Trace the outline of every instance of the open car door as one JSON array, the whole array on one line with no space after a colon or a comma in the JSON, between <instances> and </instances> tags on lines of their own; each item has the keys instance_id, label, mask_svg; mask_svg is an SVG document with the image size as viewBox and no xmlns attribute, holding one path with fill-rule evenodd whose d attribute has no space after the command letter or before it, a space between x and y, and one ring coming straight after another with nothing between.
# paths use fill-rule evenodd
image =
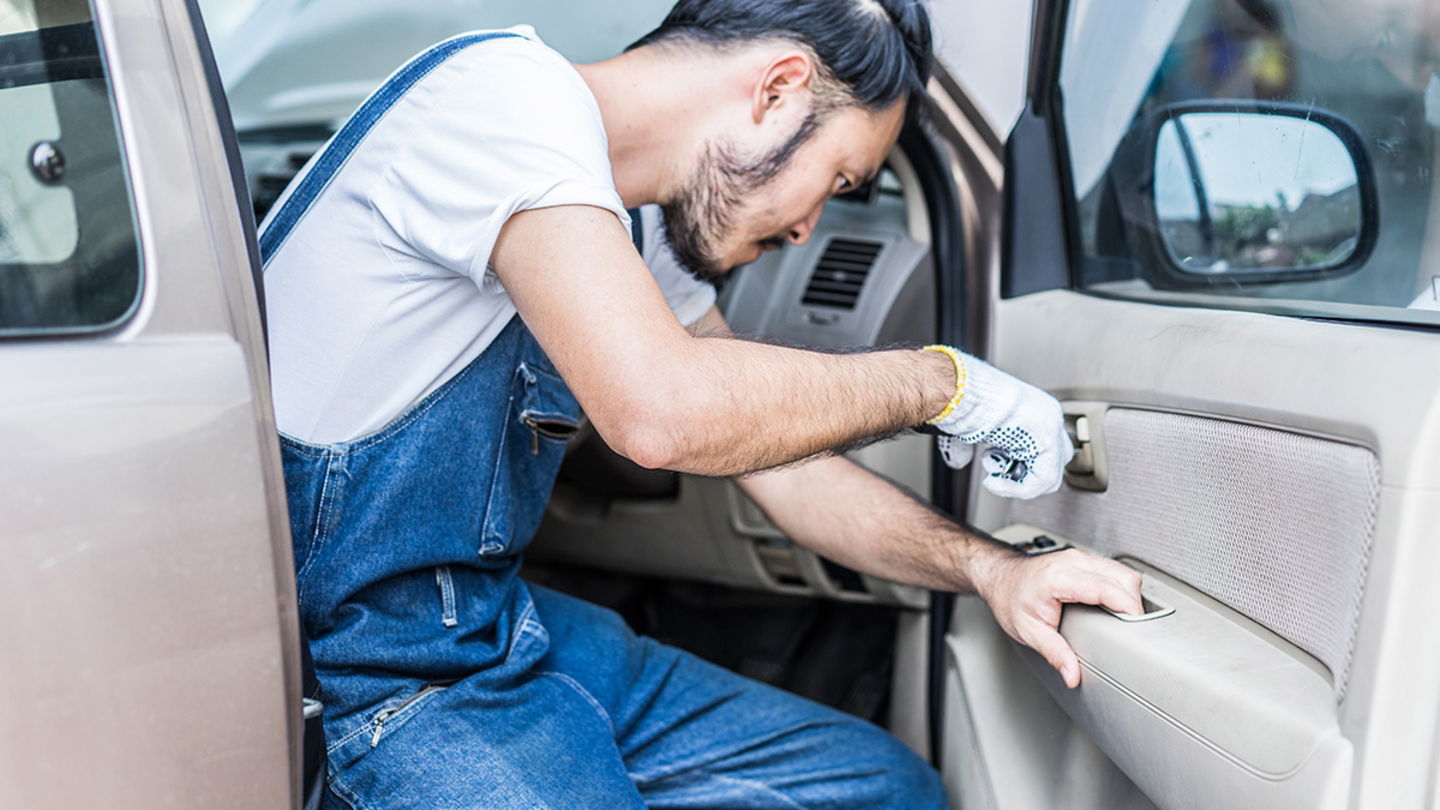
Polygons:
<instances>
[{"instance_id":1,"label":"open car door","mask_svg":"<svg viewBox=\"0 0 1440 810\"><path fill-rule=\"evenodd\" d=\"M283 480L271 412L263 333L252 275L258 264L228 118L195 6L182 0L0 0L0 412L0 534L6 557L0 572L0 683L5 717L0 739L0 805L9 808L280 808L299 807L302 715L301 658Z\"/></svg>"},{"instance_id":2,"label":"open car door","mask_svg":"<svg viewBox=\"0 0 1440 810\"><path fill-rule=\"evenodd\" d=\"M1007 144L1003 245L986 332L995 364L1058 395L1073 420L1079 450L1061 492L1031 502L1006 502L972 487L970 521L1004 539L1021 542L1042 535L1116 557L1145 573L1146 615L1121 618L1091 607L1068 606L1060 629L1082 660L1082 685L1072 692L1039 657L1009 641L977 598L958 599L944 641L943 767L955 803L963 808L1414 808L1434 806L1440 648L1430 597L1440 560L1440 339L1439 200L1433 194L1440 87L1432 57L1439 44L1424 3L1292 4L1277 0L1040 2L1036 6L1027 106Z\"/></svg>"}]
</instances>

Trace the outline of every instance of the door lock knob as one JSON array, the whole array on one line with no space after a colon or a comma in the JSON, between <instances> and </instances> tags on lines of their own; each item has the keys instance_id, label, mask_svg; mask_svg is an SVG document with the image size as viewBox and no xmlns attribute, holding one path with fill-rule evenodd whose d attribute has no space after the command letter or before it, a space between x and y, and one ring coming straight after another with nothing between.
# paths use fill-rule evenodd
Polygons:
<instances>
[{"instance_id":1,"label":"door lock knob","mask_svg":"<svg viewBox=\"0 0 1440 810\"><path fill-rule=\"evenodd\" d=\"M63 153L55 142L46 140L38 142L32 147L30 157L30 165L32 173L39 182L46 185L55 185L63 180L66 170L66 161Z\"/></svg>"}]
</instances>

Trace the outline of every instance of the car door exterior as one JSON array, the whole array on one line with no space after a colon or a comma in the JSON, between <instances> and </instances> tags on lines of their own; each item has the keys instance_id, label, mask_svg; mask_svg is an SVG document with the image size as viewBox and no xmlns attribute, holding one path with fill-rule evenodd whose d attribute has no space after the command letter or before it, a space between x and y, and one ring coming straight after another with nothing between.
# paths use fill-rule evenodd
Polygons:
<instances>
[{"instance_id":1,"label":"car door exterior","mask_svg":"<svg viewBox=\"0 0 1440 810\"><path fill-rule=\"evenodd\" d=\"M8 0L0 4L0 399L0 532L7 562L1 567L0 694L4 694L0 762L5 807L239 808L296 806L299 793L300 709L298 648L287 517L269 400L262 326L252 284L253 236L239 213L248 202L236 191L194 9L182 0Z\"/></svg>"},{"instance_id":2,"label":"car door exterior","mask_svg":"<svg viewBox=\"0 0 1440 810\"><path fill-rule=\"evenodd\" d=\"M1027 105L1007 143L1003 242L981 337L996 364L1055 393L1078 422L1081 460L1060 493L1031 502L1004 502L972 489L971 522L1014 542L1043 534L1117 557L1146 573L1147 618L1128 622L1093 608L1067 607L1061 630L1083 661L1083 686L1068 692L1041 660L1007 640L978 599L959 599L944 640L943 768L956 805L967 808L1418 808L1435 806L1440 664L1429 595L1440 558L1433 531L1440 522L1440 338L1433 306L1433 121L1440 122L1435 35L1424 3L1360 3L1342 14L1324 4L1037 2ZM1167 215L1164 128L1197 111L1216 112L1247 139L1221 151L1246 183L1284 167L1263 198L1224 197L1224 181L1208 176L1211 199L1190 215ZM1312 189L1299 179L1321 140L1272 138L1283 120L1315 125L1311 137L1349 142L1358 181ZM1291 249L1311 211L1353 213L1353 232L1316 256ZM1273 218L1242 251L1221 258L1217 234L1241 221L1241 212ZM1210 228L1207 248L1183 249L1180 232ZM1197 170L1185 185L1203 191L1205 173Z\"/></svg>"}]
</instances>

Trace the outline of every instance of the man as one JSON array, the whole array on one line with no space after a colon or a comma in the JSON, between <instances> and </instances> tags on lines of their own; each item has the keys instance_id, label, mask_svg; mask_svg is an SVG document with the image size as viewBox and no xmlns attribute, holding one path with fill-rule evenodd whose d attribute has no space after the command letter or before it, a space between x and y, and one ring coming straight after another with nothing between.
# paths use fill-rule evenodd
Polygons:
<instances>
[{"instance_id":1,"label":"man","mask_svg":"<svg viewBox=\"0 0 1440 810\"><path fill-rule=\"evenodd\" d=\"M643 465L710 475L745 475L738 482L794 539L860 571L930 587L981 592L1008 632L1044 653L1074 686L1079 662L1055 630L1064 600L1139 611L1138 577L1119 565L1071 551L1029 560L963 530L828 449L930 421L946 434L949 453L983 440L1027 462L1025 478L985 482L1001 494L1032 496L1054 488L1071 451L1051 397L949 348L830 355L729 339L709 289L679 268L707 278L809 234L827 197L875 176L925 82L931 57L927 17L916 0L682 0L659 28L619 58L573 67L525 28L456 37L414 58L370 98L289 189L263 228L277 406L294 532L300 608L325 695L331 798L335 807L943 807L936 773L879 728L745 679L629 632L614 614L518 580L519 555L535 531L580 406L609 446ZM659 204L669 248L636 255L626 207Z\"/></svg>"}]
</instances>

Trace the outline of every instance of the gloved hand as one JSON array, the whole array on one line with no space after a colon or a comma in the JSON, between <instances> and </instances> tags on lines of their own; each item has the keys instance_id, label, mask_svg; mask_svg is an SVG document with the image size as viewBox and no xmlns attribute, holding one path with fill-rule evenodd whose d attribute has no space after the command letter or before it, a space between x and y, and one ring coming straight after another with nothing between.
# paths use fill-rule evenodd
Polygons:
<instances>
[{"instance_id":1,"label":"gloved hand","mask_svg":"<svg viewBox=\"0 0 1440 810\"><path fill-rule=\"evenodd\" d=\"M1065 426L1061 406L1054 397L971 356L946 347L926 347L949 354L957 363L957 397L953 408L930 422L943 433L938 440L940 452L948 466L959 470L973 458L975 444L986 444L995 449L987 453L985 486L990 492L1003 497L1029 499L1057 491L1063 479L1063 471L1075 452Z\"/></svg>"}]
</instances>

